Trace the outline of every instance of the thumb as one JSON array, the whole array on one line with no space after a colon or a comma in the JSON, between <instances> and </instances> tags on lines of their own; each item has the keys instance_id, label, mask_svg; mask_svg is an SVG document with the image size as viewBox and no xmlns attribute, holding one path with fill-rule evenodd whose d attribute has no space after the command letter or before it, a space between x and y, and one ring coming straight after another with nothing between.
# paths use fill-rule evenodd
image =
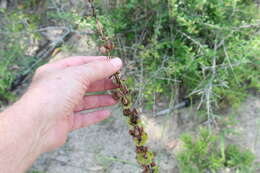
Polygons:
<instances>
[{"instance_id":1,"label":"thumb","mask_svg":"<svg viewBox=\"0 0 260 173\"><path fill-rule=\"evenodd\" d=\"M104 60L96 61L91 62L87 64L75 67L74 67L76 71L80 72L81 76L82 74L83 79L86 83L90 84L94 82L108 77L119 71L122 66L122 62L121 59L117 58L113 58L113 59Z\"/></svg>"}]
</instances>

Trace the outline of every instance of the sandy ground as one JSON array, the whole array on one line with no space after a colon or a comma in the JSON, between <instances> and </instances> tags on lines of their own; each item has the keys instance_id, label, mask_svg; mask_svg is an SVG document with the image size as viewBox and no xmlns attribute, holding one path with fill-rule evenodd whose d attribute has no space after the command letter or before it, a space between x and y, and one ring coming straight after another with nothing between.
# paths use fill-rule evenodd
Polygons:
<instances>
[{"instance_id":1,"label":"sandy ground","mask_svg":"<svg viewBox=\"0 0 260 173\"><path fill-rule=\"evenodd\" d=\"M239 144L249 149L255 153L257 158L257 162L260 162L260 101L259 97L250 97L245 101L239 109L239 110L234 112L238 115L237 120L238 123L233 128L238 135L234 136L227 136L227 140L231 141L230 142Z\"/></svg>"},{"instance_id":2,"label":"sandy ground","mask_svg":"<svg viewBox=\"0 0 260 173\"><path fill-rule=\"evenodd\" d=\"M56 151L44 154L33 166L31 170L37 170L46 173L132 173L142 172L135 160L134 145L128 133L128 129L124 118L121 113L120 108L116 107L112 117L105 121L93 126L71 133L66 144L61 148ZM186 131L191 131L195 125L192 121L187 121L181 127L177 126L175 113L174 113L167 117L154 118L148 115L142 114L142 118L146 121L145 125L150 137L149 145L157 154L156 156L160 166L162 173L177 173L178 171L174 156L178 149L179 142L178 139L179 135ZM249 98L241 107L237 112L239 121L238 123L234 128L240 134L235 136L229 136L227 140L234 142L252 150L257 156L258 162L260 158L260 145L259 140L260 130L260 119L259 115L260 109L260 100L256 98ZM195 115L188 109L181 111L186 114L190 113L190 116Z\"/></svg>"}]
</instances>

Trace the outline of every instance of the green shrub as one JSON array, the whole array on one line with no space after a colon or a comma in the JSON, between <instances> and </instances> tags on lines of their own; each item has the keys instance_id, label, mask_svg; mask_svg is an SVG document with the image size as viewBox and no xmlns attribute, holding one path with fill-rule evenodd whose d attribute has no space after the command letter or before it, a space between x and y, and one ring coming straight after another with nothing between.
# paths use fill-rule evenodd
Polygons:
<instances>
[{"instance_id":1,"label":"green shrub","mask_svg":"<svg viewBox=\"0 0 260 173\"><path fill-rule=\"evenodd\" d=\"M36 18L32 15L28 15L19 10L18 11L12 12L4 11L0 11L1 18L0 25L0 35L1 39L0 46L0 107L13 101L14 101L15 97L13 93L10 90L12 83L16 78L16 77L20 75L35 61L34 57L25 54L31 44L32 40L40 39L40 35L35 31L37 28L38 23L36 22Z\"/></svg>"},{"instance_id":2,"label":"green shrub","mask_svg":"<svg viewBox=\"0 0 260 173\"><path fill-rule=\"evenodd\" d=\"M114 35L121 39L120 45L126 46L122 51L118 51L118 56L123 56L128 59L134 59L139 71L143 71L143 82L141 85L139 79L140 73L135 73L132 78L135 80L133 88L143 88L144 96L149 104L153 100L154 94L159 95L168 95L172 90L173 86L178 86L182 97L192 96L201 98L208 111L212 111L211 105L215 102L222 104L238 105L244 97L239 93L243 93L249 88L259 88L258 77L260 73L256 66L259 65L260 47L260 36L258 31L260 26L260 11L253 1L249 0L225 0L221 1L215 0L210 1L196 0L165 0L161 1L151 0L147 1L141 0L126 0L111 11L102 15L109 21L105 28L114 28Z\"/></svg>"},{"instance_id":3,"label":"green shrub","mask_svg":"<svg viewBox=\"0 0 260 173\"><path fill-rule=\"evenodd\" d=\"M235 169L240 169L241 172L246 172L250 169L255 158L255 156L249 151L248 150L242 151L241 150L238 146L234 145L230 145L226 148L225 152L226 158L225 163L224 163L226 167L237 168Z\"/></svg>"},{"instance_id":4,"label":"green shrub","mask_svg":"<svg viewBox=\"0 0 260 173\"><path fill-rule=\"evenodd\" d=\"M16 72L15 74L14 70L11 70L12 66L16 66L15 65L18 59L21 55L22 50L21 49L19 45L20 44L7 44L9 45L5 46L7 48L7 52L5 49L5 51L0 50L0 57L2 57L0 63L0 105L1 105L5 104L14 99L14 95L10 92L7 91L10 89L13 80L14 80Z\"/></svg>"},{"instance_id":5,"label":"green shrub","mask_svg":"<svg viewBox=\"0 0 260 173\"><path fill-rule=\"evenodd\" d=\"M253 171L253 162L255 158L254 154L247 150L243 150L236 145L232 144L226 147L221 144L221 140L220 136L214 135L205 129L201 129L199 134L195 137L188 134L182 136L183 145L183 149L177 154L178 165L181 173L194 173L213 172L211 173L218 172L226 168L230 168L230 169L237 173L243 173Z\"/></svg>"}]
</instances>

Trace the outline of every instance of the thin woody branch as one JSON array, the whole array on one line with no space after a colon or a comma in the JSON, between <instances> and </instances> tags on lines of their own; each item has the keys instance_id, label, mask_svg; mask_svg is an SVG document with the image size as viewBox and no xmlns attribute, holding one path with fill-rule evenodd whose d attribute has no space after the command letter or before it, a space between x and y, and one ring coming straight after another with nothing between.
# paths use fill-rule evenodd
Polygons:
<instances>
[{"instance_id":1,"label":"thin woody branch","mask_svg":"<svg viewBox=\"0 0 260 173\"><path fill-rule=\"evenodd\" d=\"M130 126L129 133L133 138L136 148L136 158L138 162L143 168L143 173L158 173L160 169L156 165L154 159L154 153L150 151L149 150L147 146L145 146L148 139L148 135L144 130L138 111L134 108L131 108L132 102L129 98L130 94L130 93L127 87L123 82L120 77L119 71L118 73L116 73L112 76L115 82L120 88L113 94L113 98L120 100L121 103L123 107L123 115L127 117L129 126ZM106 38L104 28L103 26L99 20L95 9L93 4L94 0L88 0L92 7L93 17L95 18L96 22L96 26L97 32L100 37L101 41L102 39L103 44L100 48L100 52L107 55L109 59L112 58L111 53L111 52L115 47L112 41L107 37Z\"/></svg>"}]
</instances>

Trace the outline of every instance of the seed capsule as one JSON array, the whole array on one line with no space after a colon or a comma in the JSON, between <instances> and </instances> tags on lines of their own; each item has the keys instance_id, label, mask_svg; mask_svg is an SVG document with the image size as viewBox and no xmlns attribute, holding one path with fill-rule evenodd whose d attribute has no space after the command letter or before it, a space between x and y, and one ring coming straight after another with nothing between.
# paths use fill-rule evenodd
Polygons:
<instances>
[{"instance_id":1,"label":"seed capsule","mask_svg":"<svg viewBox=\"0 0 260 173\"><path fill-rule=\"evenodd\" d=\"M133 124L131 125L136 125L138 120L138 117L136 116L132 116L130 122Z\"/></svg>"},{"instance_id":2,"label":"seed capsule","mask_svg":"<svg viewBox=\"0 0 260 173\"><path fill-rule=\"evenodd\" d=\"M114 47L113 43L109 40L108 40L105 46L108 50L112 50Z\"/></svg>"},{"instance_id":3,"label":"seed capsule","mask_svg":"<svg viewBox=\"0 0 260 173\"><path fill-rule=\"evenodd\" d=\"M130 116L132 112L131 111L130 109L125 109L124 108L123 113L125 116Z\"/></svg>"},{"instance_id":4,"label":"seed capsule","mask_svg":"<svg viewBox=\"0 0 260 173\"><path fill-rule=\"evenodd\" d=\"M143 150L143 152L147 153L148 151L148 147L144 147Z\"/></svg>"},{"instance_id":5,"label":"seed capsule","mask_svg":"<svg viewBox=\"0 0 260 173\"><path fill-rule=\"evenodd\" d=\"M136 126L134 130L135 134L135 136L142 136L143 132L143 128L141 127Z\"/></svg>"},{"instance_id":6,"label":"seed capsule","mask_svg":"<svg viewBox=\"0 0 260 173\"><path fill-rule=\"evenodd\" d=\"M143 149L143 146L137 146L136 149L136 153L142 153Z\"/></svg>"},{"instance_id":7,"label":"seed capsule","mask_svg":"<svg viewBox=\"0 0 260 173\"><path fill-rule=\"evenodd\" d=\"M122 97L121 100L122 104L125 106L129 106L130 102L129 101L126 97Z\"/></svg>"},{"instance_id":8,"label":"seed capsule","mask_svg":"<svg viewBox=\"0 0 260 173\"><path fill-rule=\"evenodd\" d=\"M135 136L135 131L133 130L129 130L129 134L132 136Z\"/></svg>"},{"instance_id":9,"label":"seed capsule","mask_svg":"<svg viewBox=\"0 0 260 173\"><path fill-rule=\"evenodd\" d=\"M142 146L136 146L136 151L139 153L147 153L148 149L148 147Z\"/></svg>"},{"instance_id":10,"label":"seed capsule","mask_svg":"<svg viewBox=\"0 0 260 173\"><path fill-rule=\"evenodd\" d=\"M113 75L116 83L117 84L120 86L121 89L122 83L118 75L119 74L115 74Z\"/></svg>"},{"instance_id":11,"label":"seed capsule","mask_svg":"<svg viewBox=\"0 0 260 173\"><path fill-rule=\"evenodd\" d=\"M129 93L129 91L126 85L122 85L120 88L120 89L124 95L130 94Z\"/></svg>"},{"instance_id":12,"label":"seed capsule","mask_svg":"<svg viewBox=\"0 0 260 173\"><path fill-rule=\"evenodd\" d=\"M144 131L143 127L138 127L138 130L141 135Z\"/></svg>"},{"instance_id":13,"label":"seed capsule","mask_svg":"<svg viewBox=\"0 0 260 173\"><path fill-rule=\"evenodd\" d=\"M142 136L142 134L140 128L136 126L135 128L134 126L134 130L130 130L131 135L138 138L141 136Z\"/></svg>"},{"instance_id":14,"label":"seed capsule","mask_svg":"<svg viewBox=\"0 0 260 173\"><path fill-rule=\"evenodd\" d=\"M149 166L145 165L143 165L144 170L143 173L151 173L149 170Z\"/></svg>"},{"instance_id":15,"label":"seed capsule","mask_svg":"<svg viewBox=\"0 0 260 173\"><path fill-rule=\"evenodd\" d=\"M147 154L145 152L143 157L146 159L148 158Z\"/></svg>"},{"instance_id":16,"label":"seed capsule","mask_svg":"<svg viewBox=\"0 0 260 173\"><path fill-rule=\"evenodd\" d=\"M138 114L138 112L136 108L134 108L132 112L132 116L133 115L137 116Z\"/></svg>"},{"instance_id":17,"label":"seed capsule","mask_svg":"<svg viewBox=\"0 0 260 173\"><path fill-rule=\"evenodd\" d=\"M118 100L123 96L118 92L113 92L112 94L112 98L116 100Z\"/></svg>"}]
</instances>

